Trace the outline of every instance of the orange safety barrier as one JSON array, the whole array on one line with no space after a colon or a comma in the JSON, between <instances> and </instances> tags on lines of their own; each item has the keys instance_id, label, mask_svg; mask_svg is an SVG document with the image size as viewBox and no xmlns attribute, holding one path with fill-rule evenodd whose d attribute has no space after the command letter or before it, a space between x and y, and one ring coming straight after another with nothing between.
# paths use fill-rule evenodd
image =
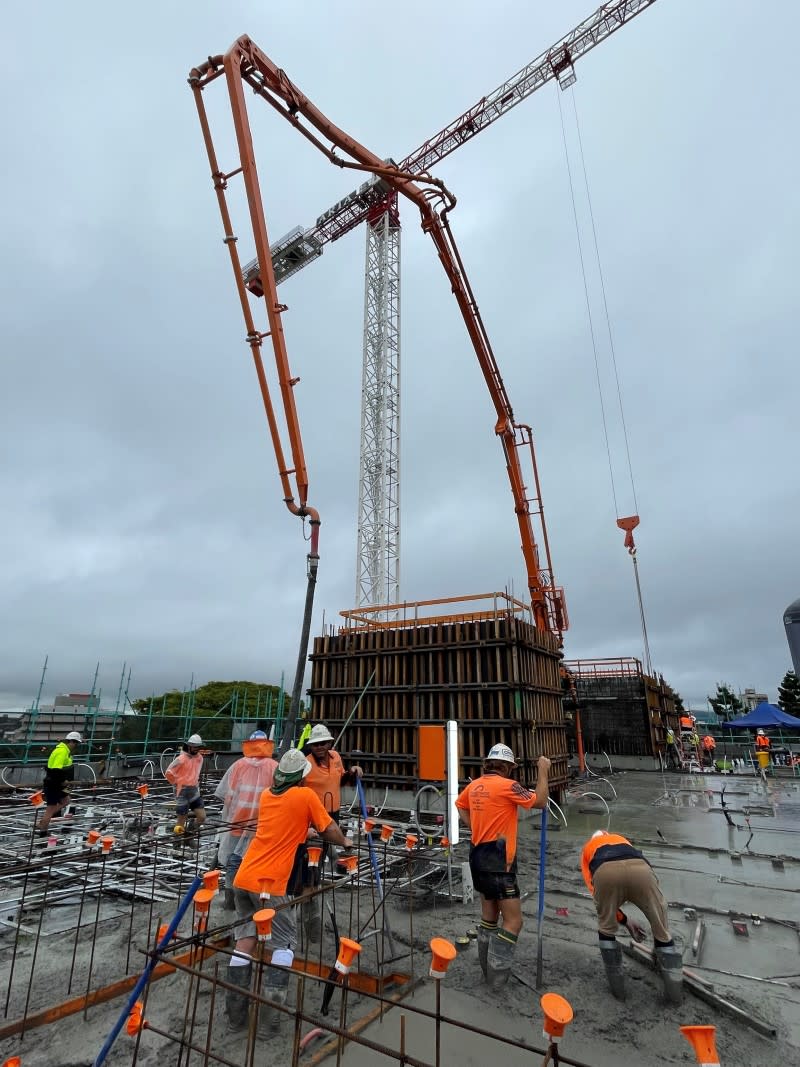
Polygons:
<instances>
[{"instance_id":1,"label":"orange safety barrier","mask_svg":"<svg viewBox=\"0 0 800 1067\"><path fill-rule=\"evenodd\" d=\"M355 957L361 952L362 948L358 942L343 936L340 940L339 951L335 965L335 969L340 973L344 975L348 975Z\"/></svg>"},{"instance_id":2,"label":"orange safety barrier","mask_svg":"<svg viewBox=\"0 0 800 1067\"><path fill-rule=\"evenodd\" d=\"M721 1067L715 1043L716 1026L708 1025L680 1026L680 1031L694 1049L697 1064L701 1067Z\"/></svg>"},{"instance_id":3,"label":"orange safety barrier","mask_svg":"<svg viewBox=\"0 0 800 1067\"><path fill-rule=\"evenodd\" d=\"M262 942L271 940L271 932L273 919L276 913L274 909L262 909L254 913L253 918L256 927L258 940Z\"/></svg>"},{"instance_id":4,"label":"orange safety barrier","mask_svg":"<svg viewBox=\"0 0 800 1067\"><path fill-rule=\"evenodd\" d=\"M553 1043L557 1043L563 1035L567 1025L573 1020L573 1009L566 999L556 993L546 993L541 997L540 1004L544 1014L543 1036Z\"/></svg>"},{"instance_id":5,"label":"orange safety barrier","mask_svg":"<svg viewBox=\"0 0 800 1067\"><path fill-rule=\"evenodd\" d=\"M429 944L432 954L432 958L429 973L430 977L440 981L444 976L450 964L457 954L457 950L454 944L443 938L432 938Z\"/></svg>"}]
</instances>

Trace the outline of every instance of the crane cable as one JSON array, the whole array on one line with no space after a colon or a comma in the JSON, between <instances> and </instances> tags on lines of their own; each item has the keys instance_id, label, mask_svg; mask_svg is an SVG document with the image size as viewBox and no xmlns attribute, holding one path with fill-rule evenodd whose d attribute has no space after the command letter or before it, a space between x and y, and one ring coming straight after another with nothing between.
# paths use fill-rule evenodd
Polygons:
<instances>
[{"instance_id":1,"label":"crane cable","mask_svg":"<svg viewBox=\"0 0 800 1067\"><path fill-rule=\"evenodd\" d=\"M623 519L617 518L617 526L626 531L625 544L633 563L643 641L645 665L648 674L653 675L652 664L633 530L639 524L637 496L620 382L601 259L575 95L573 88L571 93L578 145L601 293L614 377L635 515ZM619 517L619 510L599 363L598 350L576 203L574 183L569 153L560 91L557 95L565 160L568 177L589 328L591 338L603 430L615 515Z\"/></svg>"}]
</instances>

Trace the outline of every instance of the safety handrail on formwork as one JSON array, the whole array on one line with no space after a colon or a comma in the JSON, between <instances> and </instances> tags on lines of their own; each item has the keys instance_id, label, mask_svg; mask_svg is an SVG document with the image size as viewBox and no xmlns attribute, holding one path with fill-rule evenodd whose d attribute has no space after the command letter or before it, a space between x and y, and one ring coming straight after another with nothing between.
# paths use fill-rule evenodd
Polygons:
<instances>
[{"instance_id":1,"label":"safety handrail on formwork","mask_svg":"<svg viewBox=\"0 0 800 1067\"><path fill-rule=\"evenodd\" d=\"M341 630L398 628L403 626L428 625L466 621L483 621L521 615L526 616L528 621L532 621L530 605L505 592L488 592L444 598L360 607L341 611L340 615L346 620ZM438 605L474 603L492 599L493 607L478 610L432 615L420 614L420 610Z\"/></svg>"},{"instance_id":2,"label":"safety handrail on formwork","mask_svg":"<svg viewBox=\"0 0 800 1067\"><path fill-rule=\"evenodd\" d=\"M608 678L624 676L643 676L642 662L636 658L628 657L588 660L582 659L565 661L565 665L574 675L584 678Z\"/></svg>"}]
</instances>

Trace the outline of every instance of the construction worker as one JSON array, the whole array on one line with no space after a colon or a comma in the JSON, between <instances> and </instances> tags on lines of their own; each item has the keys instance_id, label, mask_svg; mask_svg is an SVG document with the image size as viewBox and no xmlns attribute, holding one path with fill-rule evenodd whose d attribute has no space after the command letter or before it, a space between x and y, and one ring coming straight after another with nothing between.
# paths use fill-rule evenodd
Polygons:
<instances>
[{"instance_id":1,"label":"construction worker","mask_svg":"<svg viewBox=\"0 0 800 1067\"><path fill-rule=\"evenodd\" d=\"M228 768L215 791L215 796L223 802L222 819L230 827L221 835L217 852L217 863L226 869L224 902L227 909L231 910L235 907L234 900L233 882L243 856L254 835L261 792L272 785L277 761L271 758L274 746L264 731L255 730L242 745L243 756Z\"/></svg>"},{"instance_id":2,"label":"construction worker","mask_svg":"<svg viewBox=\"0 0 800 1067\"><path fill-rule=\"evenodd\" d=\"M456 800L460 818L471 831L470 866L473 883L481 897L481 919L478 929L478 952L481 968L488 983L495 989L504 985L509 977L522 924L520 893L517 881L516 846L519 809L545 808L549 797L548 775L551 760L541 755L538 760L536 790L531 791L512 778L516 765L514 754L507 745L500 743L491 748L484 761L482 775L467 785Z\"/></svg>"},{"instance_id":3,"label":"construction worker","mask_svg":"<svg viewBox=\"0 0 800 1067\"><path fill-rule=\"evenodd\" d=\"M192 734L182 746L182 750L165 771L165 778L174 786L176 794L176 822L174 828L174 846L179 847L184 835L189 811L193 814L197 828L202 826L206 819L204 804L199 787L199 779L203 764L202 739L199 734Z\"/></svg>"},{"instance_id":4,"label":"construction worker","mask_svg":"<svg viewBox=\"0 0 800 1067\"><path fill-rule=\"evenodd\" d=\"M681 770L681 761L677 746L674 730L668 726L666 733L666 743L667 753L672 769Z\"/></svg>"},{"instance_id":5,"label":"construction worker","mask_svg":"<svg viewBox=\"0 0 800 1067\"><path fill-rule=\"evenodd\" d=\"M625 1000L625 993L621 946L615 941L618 924L626 926L635 942L643 941L646 935L644 928L620 909L627 900L636 905L644 914L650 923L654 941L656 962L660 968L667 998L672 1003L680 1003L682 999L682 955L676 946L668 928L668 909L654 872L641 853L623 836L598 829L584 845L581 857L581 869L585 883L593 896L598 917L599 945L610 989L617 999Z\"/></svg>"},{"instance_id":6,"label":"construction worker","mask_svg":"<svg viewBox=\"0 0 800 1067\"><path fill-rule=\"evenodd\" d=\"M304 784L314 791L325 809L338 825L340 818L341 784L354 784L356 779L362 776L362 767L354 765L346 772L340 754L333 749L334 739L328 728L323 724L315 724L312 729L307 723L308 732L304 743L310 770ZM319 941L322 932L321 921L322 900L319 894L301 903L301 908L306 935L309 941ZM328 846L323 845L323 852L319 865L315 867L305 867L305 886L309 889L317 888L320 883Z\"/></svg>"},{"instance_id":7,"label":"construction worker","mask_svg":"<svg viewBox=\"0 0 800 1067\"><path fill-rule=\"evenodd\" d=\"M71 731L57 744L49 755L43 785L46 808L39 824L38 835L42 837L47 836L50 822L53 817L69 804L69 790L66 783L74 779L73 753L82 742L82 735L76 731Z\"/></svg>"},{"instance_id":8,"label":"construction worker","mask_svg":"<svg viewBox=\"0 0 800 1067\"><path fill-rule=\"evenodd\" d=\"M708 733L701 738L702 751L704 763L709 766L713 767L716 744L715 739Z\"/></svg>"},{"instance_id":9,"label":"construction worker","mask_svg":"<svg viewBox=\"0 0 800 1067\"><path fill-rule=\"evenodd\" d=\"M755 740L755 747L757 752L770 752L771 745L771 741L763 729L758 729Z\"/></svg>"},{"instance_id":10,"label":"construction worker","mask_svg":"<svg viewBox=\"0 0 800 1067\"><path fill-rule=\"evenodd\" d=\"M227 991L226 1010L231 1028L237 1030L246 1027L248 1012L247 994L253 977L252 953L256 945L256 932L252 917L255 911L268 907L276 910L272 928L272 964L266 974L264 995L274 1001L285 1003L296 941L296 922L292 902L302 887L302 861L305 855L305 841L312 825L325 841L347 848L353 847L312 790L304 787L304 780L312 768L300 750L292 748L283 755L275 771L272 786L261 793L256 833L247 850L234 880L236 910L239 921L234 930L236 942L228 970L228 981L242 991ZM276 1030L280 1016L269 1021Z\"/></svg>"}]
</instances>

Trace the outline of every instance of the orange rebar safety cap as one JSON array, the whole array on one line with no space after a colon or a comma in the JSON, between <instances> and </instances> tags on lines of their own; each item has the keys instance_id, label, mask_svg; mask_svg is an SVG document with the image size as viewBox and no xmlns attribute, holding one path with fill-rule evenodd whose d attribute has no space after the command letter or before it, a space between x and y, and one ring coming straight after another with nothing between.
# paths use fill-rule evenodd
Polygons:
<instances>
[{"instance_id":1,"label":"orange rebar safety cap","mask_svg":"<svg viewBox=\"0 0 800 1067\"><path fill-rule=\"evenodd\" d=\"M87 834L86 842L87 846L91 847L97 844L97 843L100 838L100 831L94 829L90 829Z\"/></svg>"},{"instance_id":2,"label":"orange rebar safety cap","mask_svg":"<svg viewBox=\"0 0 800 1067\"><path fill-rule=\"evenodd\" d=\"M358 855L346 855L339 858L338 863L341 866L349 873L355 871L358 865Z\"/></svg>"},{"instance_id":3,"label":"orange rebar safety cap","mask_svg":"<svg viewBox=\"0 0 800 1067\"><path fill-rule=\"evenodd\" d=\"M114 840L113 836L105 836L100 839L100 843L102 848L102 852L105 854L109 853L114 844Z\"/></svg>"},{"instance_id":4,"label":"orange rebar safety cap","mask_svg":"<svg viewBox=\"0 0 800 1067\"><path fill-rule=\"evenodd\" d=\"M43 795L42 791L37 791L31 795L29 799L31 804L35 807L41 806L44 802Z\"/></svg>"},{"instance_id":5,"label":"orange rebar safety cap","mask_svg":"<svg viewBox=\"0 0 800 1067\"><path fill-rule=\"evenodd\" d=\"M126 1032L131 1036L135 1036L144 1027L145 1023L143 1016L143 1001L137 1000L131 1009L128 1018L126 1026Z\"/></svg>"},{"instance_id":6,"label":"orange rebar safety cap","mask_svg":"<svg viewBox=\"0 0 800 1067\"><path fill-rule=\"evenodd\" d=\"M365 833L369 834L374 829L375 825L375 821L372 819L366 818L363 823L363 829Z\"/></svg>"},{"instance_id":7,"label":"orange rebar safety cap","mask_svg":"<svg viewBox=\"0 0 800 1067\"><path fill-rule=\"evenodd\" d=\"M707 1025L691 1025L680 1027L680 1031L694 1049L697 1064L701 1067L720 1067L715 1041L716 1026Z\"/></svg>"},{"instance_id":8,"label":"orange rebar safety cap","mask_svg":"<svg viewBox=\"0 0 800 1067\"><path fill-rule=\"evenodd\" d=\"M143 799L147 797L149 792L149 789L146 783L142 783L137 786L136 791L140 796Z\"/></svg>"},{"instance_id":9,"label":"orange rebar safety cap","mask_svg":"<svg viewBox=\"0 0 800 1067\"><path fill-rule=\"evenodd\" d=\"M217 895L213 889L201 888L196 891L193 898L193 902L196 910L199 914L204 915L208 913L211 900Z\"/></svg>"},{"instance_id":10,"label":"orange rebar safety cap","mask_svg":"<svg viewBox=\"0 0 800 1067\"><path fill-rule=\"evenodd\" d=\"M358 942L346 937L340 938L339 953L335 965L335 969L339 972L344 975L348 974L351 968L354 959L361 950L361 946Z\"/></svg>"},{"instance_id":11,"label":"orange rebar safety cap","mask_svg":"<svg viewBox=\"0 0 800 1067\"><path fill-rule=\"evenodd\" d=\"M556 993L546 993L541 997L540 1004L544 1014L543 1035L552 1043L558 1042L563 1035L567 1025L573 1020L573 1009L566 999Z\"/></svg>"},{"instance_id":12,"label":"orange rebar safety cap","mask_svg":"<svg viewBox=\"0 0 800 1067\"><path fill-rule=\"evenodd\" d=\"M388 824L383 824L380 833L380 837L381 841L387 843L391 838L394 832L394 828Z\"/></svg>"},{"instance_id":13,"label":"orange rebar safety cap","mask_svg":"<svg viewBox=\"0 0 800 1067\"><path fill-rule=\"evenodd\" d=\"M410 833L406 835L406 849L409 851L413 851L417 843L418 839L417 835Z\"/></svg>"},{"instance_id":14,"label":"orange rebar safety cap","mask_svg":"<svg viewBox=\"0 0 800 1067\"><path fill-rule=\"evenodd\" d=\"M457 950L454 944L443 938L436 937L432 939L429 944L432 954L432 958L429 973L430 977L440 980L444 977L450 964L457 954Z\"/></svg>"},{"instance_id":15,"label":"orange rebar safety cap","mask_svg":"<svg viewBox=\"0 0 800 1067\"><path fill-rule=\"evenodd\" d=\"M322 853L322 846L310 846L307 848L308 866L311 867L318 867Z\"/></svg>"},{"instance_id":16,"label":"orange rebar safety cap","mask_svg":"<svg viewBox=\"0 0 800 1067\"><path fill-rule=\"evenodd\" d=\"M2 1067L21 1067L22 1061L20 1057L16 1056L4 1060Z\"/></svg>"},{"instance_id":17,"label":"orange rebar safety cap","mask_svg":"<svg viewBox=\"0 0 800 1067\"><path fill-rule=\"evenodd\" d=\"M259 941L266 941L271 939L272 923L276 912L271 907L254 912L253 919L256 926L257 936Z\"/></svg>"},{"instance_id":18,"label":"orange rebar safety cap","mask_svg":"<svg viewBox=\"0 0 800 1067\"><path fill-rule=\"evenodd\" d=\"M219 888L219 882L221 871L218 869L214 869L203 874L203 878L204 888L213 891L215 894Z\"/></svg>"}]
</instances>

